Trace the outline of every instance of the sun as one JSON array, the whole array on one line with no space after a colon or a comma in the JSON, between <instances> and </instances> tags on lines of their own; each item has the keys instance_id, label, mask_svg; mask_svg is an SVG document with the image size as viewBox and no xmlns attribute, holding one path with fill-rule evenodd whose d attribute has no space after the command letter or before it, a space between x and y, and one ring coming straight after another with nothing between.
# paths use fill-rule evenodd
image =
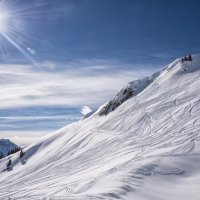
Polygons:
<instances>
[{"instance_id":1,"label":"sun","mask_svg":"<svg viewBox=\"0 0 200 200\"><path fill-rule=\"evenodd\" d=\"M3 60L5 62L9 62L8 56L12 55L11 54L11 53L15 54L14 49L21 53L27 59L32 63L36 64L34 57L36 53L34 46L36 46L36 43L37 39L30 33L31 27L30 29L32 18L33 20L35 16L39 17L37 11L38 7L34 7L29 5L29 1L25 1L17 0L16 1L10 0L0 0L0 60Z\"/></svg>"}]
</instances>

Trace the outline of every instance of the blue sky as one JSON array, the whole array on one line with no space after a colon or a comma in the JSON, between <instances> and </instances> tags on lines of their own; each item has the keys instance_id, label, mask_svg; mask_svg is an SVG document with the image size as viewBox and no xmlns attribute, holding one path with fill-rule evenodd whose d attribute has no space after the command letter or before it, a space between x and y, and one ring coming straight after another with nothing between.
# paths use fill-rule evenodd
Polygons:
<instances>
[{"instance_id":1,"label":"blue sky","mask_svg":"<svg viewBox=\"0 0 200 200\"><path fill-rule=\"evenodd\" d=\"M0 0L0 10L9 13L6 23L6 32L1 33L1 11L0 16L0 89L1 93L0 104L0 137L11 137L17 140L18 135L36 138L81 118L81 109L87 106L95 109L114 95L127 82L150 74L179 57L186 54L200 52L200 29L199 25L200 14L199 10L200 4L198 0L187 1L183 0L58 0L14 0Z\"/></svg>"}]
</instances>

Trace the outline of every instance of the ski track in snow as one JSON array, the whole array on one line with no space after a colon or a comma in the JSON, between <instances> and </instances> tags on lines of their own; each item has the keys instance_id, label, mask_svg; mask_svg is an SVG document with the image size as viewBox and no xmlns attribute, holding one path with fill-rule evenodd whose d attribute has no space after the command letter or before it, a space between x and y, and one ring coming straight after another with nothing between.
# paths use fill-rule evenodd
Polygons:
<instances>
[{"instance_id":1,"label":"ski track in snow","mask_svg":"<svg viewBox=\"0 0 200 200\"><path fill-rule=\"evenodd\" d=\"M165 159L171 158L176 159L184 157L185 159L194 154L200 157L196 152L196 142L200 140L200 100L199 96L200 80L200 59L197 55L196 60L193 64L194 69L188 64L181 65L177 60L173 63L164 71L145 89L136 96L126 101L113 112L101 117L96 114L86 119L68 126L34 144L27 148L25 156L19 161L17 154L5 158L0 161L0 171L4 170L7 161L10 157L14 162L11 171L0 172L0 200L15 199L27 199L44 200L49 199L62 200L67 199L71 200L88 199L127 199L130 194L133 196L129 199L134 199L134 194L138 194L151 177L165 177L169 176L178 177L184 177L187 171L183 166L167 166L166 168L160 165ZM191 71L183 73L182 66Z\"/></svg>"}]
</instances>

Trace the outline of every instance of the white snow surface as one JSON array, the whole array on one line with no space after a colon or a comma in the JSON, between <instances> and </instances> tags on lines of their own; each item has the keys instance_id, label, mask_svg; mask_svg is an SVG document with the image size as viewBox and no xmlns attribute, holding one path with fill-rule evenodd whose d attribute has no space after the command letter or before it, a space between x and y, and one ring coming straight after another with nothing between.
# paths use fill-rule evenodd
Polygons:
<instances>
[{"instance_id":1,"label":"white snow surface","mask_svg":"<svg viewBox=\"0 0 200 200\"><path fill-rule=\"evenodd\" d=\"M18 153L8 156L0 161L0 200L12 199L35 200L39 199L64 200L100 199L105 200L123 199L132 200L200 200L200 91L200 55L193 55L193 61L181 63L179 58L159 72L152 76L152 80L140 88L136 95L124 102L113 111L104 116L98 116L102 107L89 117L65 127L33 144L25 149L25 154L20 160ZM3 172L9 159L13 160L11 170Z\"/></svg>"}]
</instances>

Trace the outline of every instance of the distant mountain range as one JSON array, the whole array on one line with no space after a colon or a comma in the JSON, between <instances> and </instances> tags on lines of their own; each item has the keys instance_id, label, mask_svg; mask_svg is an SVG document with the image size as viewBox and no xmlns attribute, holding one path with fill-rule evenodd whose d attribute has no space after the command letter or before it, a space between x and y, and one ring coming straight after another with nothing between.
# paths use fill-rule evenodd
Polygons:
<instances>
[{"instance_id":1,"label":"distant mountain range","mask_svg":"<svg viewBox=\"0 0 200 200\"><path fill-rule=\"evenodd\" d=\"M0 139L0 157L4 157L8 155L11 151L15 151L17 148L21 148L19 146L12 142L8 139Z\"/></svg>"}]
</instances>

